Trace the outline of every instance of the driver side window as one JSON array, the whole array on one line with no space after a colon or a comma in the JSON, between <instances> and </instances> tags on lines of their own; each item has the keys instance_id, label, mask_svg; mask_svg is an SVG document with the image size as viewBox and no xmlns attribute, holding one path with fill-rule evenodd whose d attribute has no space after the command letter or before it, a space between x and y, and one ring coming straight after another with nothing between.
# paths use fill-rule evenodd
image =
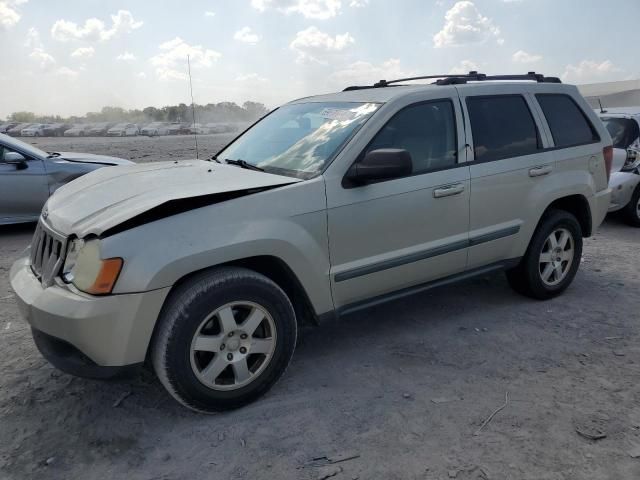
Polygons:
<instances>
[{"instance_id":1,"label":"driver side window","mask_svg":"<svg viewBox=\"0 0 640 480\"><path fill-rule=\"evenodd\" d=\"M374 150L388 148L407 150L411 156L413 168L413 175L426 173L452 167L457 164L457 137L454 108L450 100L438 100L413 105L406 107L399 112L380 130L366 149L364 154Z\"/></svg>"}]
</instances>

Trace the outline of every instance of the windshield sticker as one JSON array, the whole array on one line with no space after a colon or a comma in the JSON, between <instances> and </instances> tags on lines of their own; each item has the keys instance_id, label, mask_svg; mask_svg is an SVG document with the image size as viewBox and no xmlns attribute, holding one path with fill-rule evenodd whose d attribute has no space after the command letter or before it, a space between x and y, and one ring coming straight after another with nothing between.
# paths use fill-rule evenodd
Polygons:
<instances>
[{"instance_id":1,"label":"windshield sticker","mask_svg":"<svg viewBox=\"0 0 640 480\"><path fill-rule=\"evenodd\" d=\"M353 120L356 116L355 112L348 110L339 109L331 108L325 108L320 111L320 116L327 119L340 121L344 121Z\"/></svg>"}]
</instances>

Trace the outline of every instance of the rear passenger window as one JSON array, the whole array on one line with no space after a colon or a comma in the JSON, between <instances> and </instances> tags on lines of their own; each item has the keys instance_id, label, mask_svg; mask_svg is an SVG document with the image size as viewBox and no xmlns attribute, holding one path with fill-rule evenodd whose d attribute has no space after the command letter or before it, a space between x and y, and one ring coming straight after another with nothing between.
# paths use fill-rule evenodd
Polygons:
<instances>
[{"instance_id":1,"label":"rear passenger window","mask_svg":"<svg viewBox=\"0 0 640 480\"><path fill-rule=\"evenodd\" d=\"M536 97L543 111L552 134L554 141L555 147L567 147L597 142L600 140L597 133L581 109L570 96L561 94L537 94Z\"/></svg>"},{"instance_id":2,"label":"rear passenger window","mask_svg":"<svg viewBox=\"0 0 640 480\"><path fill-rule=\"evenodd\" d=\"M519 95L506 95L504 96L478 97L467 97L467 105L472 131L475 157L475 161L489 161L532 154L542 148L537 128L530 110L524 98Z\"/></svg>"},{"instance_id":3,"label":"rear passenger window","mask_svg":"<svg viewBox=\"0 0 640 480\"><path fill-rule=\"evenodd\" d=\"M413 164L413 175L455 166L457 162L456 152L457 148L457 138L454 109L450 100L443 100L418 104L407 107L396 114L378 133L367 148L366 152L383 148L405 149L410 153Z\"/></svg>"}]
</instances>

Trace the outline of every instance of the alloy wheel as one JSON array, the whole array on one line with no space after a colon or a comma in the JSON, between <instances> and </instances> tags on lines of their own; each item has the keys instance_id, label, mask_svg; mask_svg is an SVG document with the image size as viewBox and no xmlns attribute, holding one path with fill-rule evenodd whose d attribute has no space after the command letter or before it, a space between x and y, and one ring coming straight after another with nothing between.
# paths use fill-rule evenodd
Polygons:
<instances>
[{"instance_id":1,"label":"alloy wheel","mask_svg":"<svg viewBox=\"0 0 640 480\"><path fill-rule=\"evenodd\" d=\"M574 260L574 252L575 246L572 234L566 228L558 228L549 235L543 245L539 260L539 271L542 281L548 286L553 286L557 285L564 280L570 270Z\"/></svg>"},{"instance_id":2,"label":"alloy wheel","mask_svg":"<svg viewBox=\"0 0 640 480\"><path fill-rule=\"evenodd\" d=\"M277 338L274 320L265 308L256 303L247 301L237 301L223 305L207 316L196 330L191 343L190 352L191 367L198 380L211 389L225 391L238 389L247 385L260 376L274 355Z\"/></svg>"}]
</instances>

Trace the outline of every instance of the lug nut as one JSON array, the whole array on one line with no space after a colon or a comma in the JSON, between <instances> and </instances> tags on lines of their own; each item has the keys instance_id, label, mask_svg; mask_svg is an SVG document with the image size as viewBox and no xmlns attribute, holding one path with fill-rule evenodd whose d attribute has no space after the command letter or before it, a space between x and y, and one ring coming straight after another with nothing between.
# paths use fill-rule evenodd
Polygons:
<instances>
[{"instance_id":1,"label":"lug nut","mask_svg":"<svg viewBox=\"0 0 640 480\"><path fill-rule=\"evenodd\" d=\"M244 347L241 347L240 349L240 353L245 354L247 351L248 350Z\"/></svg>"},{"instance_id":2,"label":"lug nut","mask_svg":"<svg viewBox=\"0 0 640 480\"><path fill-rule=\"evenodd\" d=\"M229 337L233 337L234 333L232 332L231 331L228 335Z\"/></svg>"},{"instance_id":3,"label":"lug nut","mask_svg":"<svg viewBox=\"0 0 640 480\"><path fill-rule=\"evenodd\" d=\"M220 349L221 351L225 349L225 344L221 344Z\"/></svg>"},{"instance_id":4,"label":"lug nut","mask_svg":"<svg viewBox=\"0 0 640 480\"><path fill-rule=\"evenodd\" d=\"M233 354L229 353L227 356L227 358L229 361L233 360Z\"/></svg>"},{"instance_id":5,"label":"lug nut","mask_svg":"<svg viewBox=\"0 0 640 480\"><path fill-rule=\"evenodd\" d=\"M241 339L245 339L247 338L247 334L241 334Z\"/></svg>"}]
</instances>

